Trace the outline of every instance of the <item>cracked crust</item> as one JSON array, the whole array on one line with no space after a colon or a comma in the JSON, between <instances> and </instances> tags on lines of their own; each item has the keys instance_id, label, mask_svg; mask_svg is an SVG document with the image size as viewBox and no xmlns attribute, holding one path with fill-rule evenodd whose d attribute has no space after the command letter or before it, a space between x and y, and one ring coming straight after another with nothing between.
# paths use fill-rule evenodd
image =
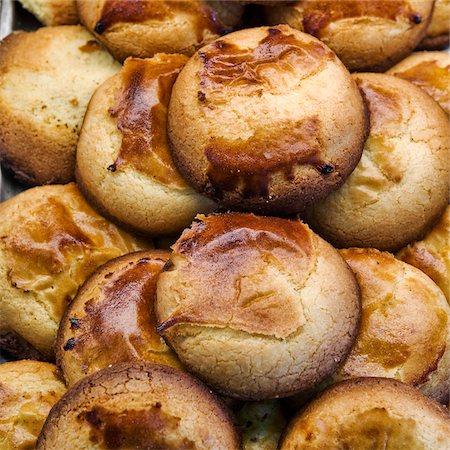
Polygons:
<instances>
[{"instance_id":1,"label":"cracked crust","mask_svg":"<svg viewBox=\"0 0 450 450\"><path fill-rule=\"evenodd\" d=\"M74 179L75 155L77 141L88 102L96 87L119 70L120 66L92 37L82 26L60 26L56 27L44 27L34 32L13 32L0 43L0 142L0 162L13 171L17 179L29 185L59 183L66 183Z\"/></svg>"},{"instance_id":2,"label":"cracked crust","mask_svg":"<svg viewBox=\"0 0 450 450\"><path fill-rule=\"evenodd\" d=\"M336 251L299 221L234 213L200 216L190 229L186 230L174 246L172 256L158 280L156 309L160 333L175 351L183 364L221 393L238 398L255 400L292 395L297 392L307 389L335 370L338 364L348 353L356 335L360 311L359 290L352 272Z\"/></svg>"},{"instance_id":3,"label":"cracked crust","mask_svg":"<svg viewBox=\"0 0 450 450\"><path fill-rule=\"evenodd\" d=\"M175 83L169 109L169 134L174 161L185 179L198 191L216 200L222 205L236 210L285 215L297 212L315 200L321 199L341 185L359 161L367 129L366 111L358 89L343 65L327 47L314 38L283 25L242 30L223 37L204 47L186 64Z\"/></svg>"},{"instance_id":4,"label":"cracked crust","mask_svg":"<svg viewBox=\"0 0 450 450\"><path fill-rule=\"evenodd\" d=\"M156 331L156 318L154 312L154 300L156 293L156 280L165 263L170 257L170 251L152 250L131 253L110 261L95 271L83 285L66 311L61 321L55 346L57 363L62 369L66 381L70 386L82 378L110 365L135 359L139 359L158 364L181 367L175 354L170 350Z\"/></svg>"},{"instance_id":5,"label":"cracked crust","mask_svg":"<svg viewBox=\"0 0 450 450\"><path fill-rule=\"evenodd\" d=\"M82 23L101 41L118 60L122 61L131 56L143 58L149 58L158 53L180 53L190 56L199 48L237 25L242 17L243 7L236 2L190 0L178 1L151 1L139 2L135 0L126 0L124 8L124 0L77 0L78 12Z\"/></svg>"},{"instance_id":6,"label":"cracked crust","mask_svg":"<svg viewBox=\"0 0 450 450\"><path fill-rule=\"evenodd\" d=\"M30 449L35 447L38 436L50 410L65 392L66 388L59 375L58 369L55 365L44 362L22 360L18 361L5 363L0 365L0 447L4 450Z\"/></svg>"},{"instance_id":7,"label":"cracked crust","mask_svg":"<svg viewBox=\"0 0 450 450\"><path fill-rule=\"evenodd\" d=\"M168 236L178 234L189 224L197 213L211 211L215 206L213 202L194 191L181 177L172 160L168 146L166 130L167 110L173 82L187 59L184 55L160 55L144 60L133 58L127 59L120 73L103 83L95 92L89 104L78 143L76 177L82 191L97 210L121 226L139 233L154 236Z\"/></svg>"},{"instance_id":8,"label":"cracked crust","mask_svg":"<svg viewBox=\"0 0 450 450\"><path fill-rule=\"evenodd\" d=\"M314 230L338 248L353 247L371 247L383 250L394 251L423 236L437 221L445 209L448 201L449 158L449 128L448 117L435 101L419 88L404 80L385 74L354 74L355 78L367 101L371 116L371 130L360 163L344 185L325 200L314 205L307 211L305 217Z\"/></svg>"},{"instance_id":9,"label":"cracked crust","mask_svg":"<svg viewBox=\"0 0 450 450\"><path fill-rule=\"evenodd\" d=\"M7 330L15 332L27 341L47 359L53 359L53 346L60 320L66 308L86 278L99 266L107 261L123 254L150 247L150 243L135 238L121 230L96 213L85 200L74 183L66 185L57 185L38 187L26 191L0 204L0 315Z\"/></svg>"},{"instance_id":10,"label":"cracked crust","mask_svg":"<svg viewBox=\"0 0 450 450\"><path fill-rule=\"evenodd\" d=\"M421 88L428 94L435 99L446 112L450 115L450 55L446 52L435 52L416 52L402 61L398 64L390 69L387 73L409 81Z\"/></svg>"},{"instance_id":11,"label":"cracked crust","mask_svg":"<svg viewBox=\"0 0 450 450\"><path fill-rule=\"evenodd\" d=\"M428 28L427 29L425 38L419 43L418 48L420 50L443 50L449 46L450 36L450 0L436 0L431 20Z\"/></svg>"},{"instance_id":12,"label":"cracked crust","mask_svg":"<svg viewBox=\"0 0 450 450\"><path fill-rule=\"evenodd\" d=\"M362 309L361 324L355 344L350 353L333 376L333 381L361 377L382 377L393 378L418 388L425 394L447 405L450 388L450 308L440 289L423 273L414 267L396 259L391 254L371 249L361 249L353 248L339 251L355 274L361 290Z\"/></svg>"},{"instance_id":13,"label":"cracked crust","mask_svg":"<svg viewBox=\"0 0 450 450\"><path fill-rule=\"evenodd\" d=\"M371 0L319 1L301 0L290 6L266 7L266 14L270 23L286 23L297 29L311 34L319 38L334 51L350 71L384 71L409 55L425 35L433 10L434 0L404 0L375 1Z\"/></svg>"},{"instance_id":14,"label":"cracked crust","mask_svg":"<svg viewBox=\"0 0 450 450\"><path fill-rule=\"evenodd\" d=\"M38 450L46 449L77 448L101 449L112 448L129 448L200 449L208 450L212 448L220 450L236 449L240 447L239 438L229 412L219 399L205 386L190 375L173 368L140 362L118 364L102 370L80 381L57 403L48 416L37 445Z\"/></svg>"},{"instance_id":15,"label":"cracked crust","mask_svg":"<svg viewBox=\"0 0 450 450\"><path fill-rule=\"evenodd\" d=\"M447 449L450 432L450 420L447 409L421 394L418 390L392 379L378 378L360 378L337 384L323 393L319 398L315 400L292 421L286 431L280 447L281 450L303 449L308 450L351 448L361 450L384 448L418 450L426 450Z\"/></svg>"}]
</instances>

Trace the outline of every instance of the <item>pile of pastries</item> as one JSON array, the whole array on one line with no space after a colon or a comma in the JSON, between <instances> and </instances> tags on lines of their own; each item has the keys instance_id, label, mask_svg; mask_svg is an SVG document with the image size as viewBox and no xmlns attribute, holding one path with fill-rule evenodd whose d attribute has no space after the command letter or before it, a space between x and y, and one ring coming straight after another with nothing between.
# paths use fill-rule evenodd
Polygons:
<instances>
[{"instance_id":1,"label":"pile of pastries","mask_svg":"<svg viewBox=\"0 0 450 450\"><path fill-rule=\"evenodd\" d=\"M450 323L449 166L450 56L448 52L450 9L449 0L318 1L20 0L45 26L33 32L16 31L0 42L0 160L3 168L28 189L0 204L0 347L10 361L0 366L0 448L77 449L425 449L450 450Z\"/></svg>"}]
</instances>

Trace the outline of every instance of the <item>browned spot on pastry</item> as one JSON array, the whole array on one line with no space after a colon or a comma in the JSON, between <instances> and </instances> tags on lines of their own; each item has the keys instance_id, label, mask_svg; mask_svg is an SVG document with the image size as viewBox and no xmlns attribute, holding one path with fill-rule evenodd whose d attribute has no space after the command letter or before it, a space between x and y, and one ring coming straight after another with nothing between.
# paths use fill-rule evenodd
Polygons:
<instances>
[{"instance_id":1,"label":"browned spot on pastry","mask_svg":"<svg viewBox=\"0 0 450 450\"><path fill-rule=\"evenodd\" d=\"M180 418L165 413L160 406L152 406L143 410L128 409L121 412L113 412L101 406L97 406L91 410L80 414L78 419L87 421L91 427L90 440L108 449L129 448L143 449L154 448L175 449L186 450L195 448L194 442L183 436L179 429Z\"/></svg>"},{"instance_id":2,"label":"browned spot on pastry","mask_svg":"<svg viewBox=\"0 0 450 450\"><path fill-rule=\"evenodd\" d=\"M150 0L106 0L102 9L100 17L95 27L94 31L99 34L103 33L114 24L126 22L137 23L149 20L162 21L173 18L177 13L187 14L192 18L197 36L197 40L201 41L203 37L203 31L207 29L216 34L223 34L229 31L220 21L214 9L204 4L204 2L197 0L191 0L177 1L173 0L167 1L160 0L156 1Z\"/></svg>"},{"instance_id":3,"label":"browned spot on pastry","mask_svg":"<svg viewBox=\"0 0 450 450\"><path fill-rule=\"evenodd\" d=\"M297 330L305 320L295 287L301 285L309 275L313 262L313 244L311 240L311 232L300 221L275 218L270 219L249 214L209 215L185 231L174 247L174 254L181 254L186 260L182 268L177 269L186 272L192 288L208 285L208 293L191 298L185 298L167 320L160 325L160 332L169 332L171 327L181 323L205 324L230 327L239 330L284 338ZM280 278L286 280L283 296L278 293Z\"/></svg>"},{"instance_id":4,"label":"browned spot on pastry","mask_svg":"<svg viewBox=\"0 0 450 450\"><path fill-rule=\"evenodd\" d=\"M266 130L258 129L250 139L241 141L233 141L217 138L211 139L210 144L205 151L209 166L207 174L215 195L219 197L223 191L231 191L238 187L243 186L243 196L247 198L257 196L268 196L271 177L278 171L282 171L288 180L293 180L295 176L295 169L301 165L311 165L324 175L331 173L334 169L333 165L322 160L320 153L322 146L320 130L320 121L318 117L313 117L300 122L294 125L290 122Z\"/></svg>"},{"instance_id":5,"label":"browned spot on pastry","mask_svg":"<svg viewBox=\"0 0 450 450\"><path fill-rule=\"evenodd\" d=\"M332 52L323 45L317 42L301 42L292 34L285 34L278 27L268 29L268 35L260 41L259 45L253 49L244 49L234 44L220 40L215 41L206 48L198 53L203 65L200 82L201 90L198 94L199 101L203 101L210 99L211 94L215 94L214 101L218 95L227 98L225 87L239 90L240 95L245 94L259 95L266 89L282 82L281 78L273 76L275 70L279 75L284 72L294 76L297 81L310 76L318 70L324 59L334 57Z\"/></svg>"},{"instance_id":6,"label":"browned spot on pastry","mask_svg":"<svg viewBox=\"0 0 450 450\"><path fill-rule=\"evenodd\" d=\"M450 66L442 67L438 65L437 61L424 61L402 72L395 73L396 76L407 80L420 87L431 96L447 110L450 110Z\"/></svg>"},{"instance_id":7,"label":"browned spot on pastry","mask_svg":"<svg viewBox=\"0 0 450 450\"><path fill-rule=\"evenodd\" d=\"M80 51L87 53L91 53L95 51L100 50L100 44L95 40L89 40L85 44L80 47L79 46Z\"/></svg>"},{"instance_id":8,"label":"browned spot on pastry","mask_svg":"<svg viewBox=\"0 0 450 450\"><path fill-rule=\"evenodd\" d=\"M160 55L157 62L150 60L145 60L130 58L126 60L122 72L122 87L118 95L116 105L110 109L110 115L116 119L118 128L123 136L120 151L114 164L108 167L108 171L115 172L124 166L130 165L142 173L153 177L161 183L168 185L172 184L182 187L186 185L174 164L168 148L167 125L167 110L173 85L180 71L188 59L181 55Z\"/></svg>"},{"instance_id":9,"label":"browned spot on pastry","mask_svg":"<svg viewBox=\"0 0 450 450\"><path fill-rule=\"evenodd\" d=\"M317 37L321 37L322 33L330 23L340 20L361 17L375 17L384 18L395 21L401 18L408 20L410 23L419 24L422 22L422 16L412 9L408 1L387 0L377 1L352 0L338 1L304 1L304 13L303 23L304 31Z\"/></svg>"}]
</instances>

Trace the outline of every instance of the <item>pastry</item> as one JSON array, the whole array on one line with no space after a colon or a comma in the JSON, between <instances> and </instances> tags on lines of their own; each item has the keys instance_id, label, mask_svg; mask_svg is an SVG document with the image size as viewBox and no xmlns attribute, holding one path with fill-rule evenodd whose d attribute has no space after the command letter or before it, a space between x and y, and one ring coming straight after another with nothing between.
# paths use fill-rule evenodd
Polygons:
<instances>
[{"instance_id":1,"label":"pastry","mask_svg":"<svg viewBox=\"0 0 450 450\"><path fill-rule=\"evenodd\" d=\"M190 229L185 230L173 248L173 254L158 278L156 310L159 325L158 330L186 367L222 394L241 399L256 400L288 396L309 388L333 372L349 351L356 335L360 312L359 290L353 274L336 250L316 235L301 221L234 213L199 216Z\"/></svg>"},{"instance_id":2,"label":"pastry","mask_svg":"<svg viewBox=\"0 0 450 450\"><path fill-rule=\"evenodd\" d=\"M309 0L301 0L289 6L268 7L266 13L270 23L286 23L295 28L318 37L336 53L350 71L384 71L411 53L425 35L432 13L434 0L328 0L323 1Z\"/></svg>"},{"instance_id":3,"label":"pastry","mask_svg":"<svg viewBox=\"0 0 450 450\"><path fill-rule=\"evenodd\" d=\"M412 243L398 252L396 256L405 262L418 268L427 274L441 289L444 293L450 304L450 288L449 284L450 276L450 244L449 240L450 232L450 208L448 205L445 211L437 225L426 235L424 239Z\"/></svg>"},{"instance_id":4,"label":"pastry","mask_svg":"<svg viewBox=\"0 0 450 450\"><path fill-rule=\"evenodd\" d=\"M138 359L160 364L181 367L176 357L156 332L156 319L154 315L154 300L158 275L171 253L160 249L132 253L112 260L96 270L83 285L65 313L61 322L55 347L57 364L61 367L66 382L71 385L82 378L112 364Z\"/></svg>"},{"instance_id":5,"label":"pastry","mask_svg":"<svg viewBox=\"0 0 450 450\"><path fill-rule=\"evenodd\" d=\"M59 376L57 367L51 363L22 360L0 364L0 449L5 450L30 449L35 448L39 433L52 406L56 403L66 390L65 386Z\"/></svg>"},{"instance_id":6,"label":"pastry","mask_svg":"<svg viewBox=\"0 0 450 450\"><path fill-rule=\"evenodd\" d=\"M422 395L418 390L394 380L381 378L361 378L356 380L346 381L334 386L315 400L293 420L286 431L280 450L300 449L309 450L349 448L361 450L384 449L405 449L444 450L448 449L448 438L450 434L450 419L447 410L436 402Z\"/></svg>"},{"instance_id":7,"label":"pastry","mask_svg":"<svg viewBox=\"0 0 450 450\"><path fill-rule=\"evenodd\" d=\"M449 46L450 30L450 0L436 0L432 17L424 38L419 44L418 48L421 50L441 50L446 48Z\"/></svg>"},{"instance_id":8,"label":"pastry","mask_svg":"<svg viewBox=\"0 0 450 450\"><path fill-rule=\"evenodd\" d=\"M78 14L76 4L76 0L19 0L22 6L30 12L41 22L46 26L67 25L74 25L79 23Z\"/></svg>"},{"instance_id":9,"label":"pastry","mask_svg":"<svg viewBox=\"0 0 450 450\"><path fill-rule=\"evenodd\" d=\"M173 83L188 58L182 55L171 55L159 54L150 59L127 58L120 73L105 82L98 88L90 102L80 136L77 152L77 180L82 190L93 205L104 215L127 228L155 236L178 234L190 224L197 212L209 212L214 206L213 202L197 193L185 182L174 165L169 149L166 129L167 111Z\"/></svg>"},{"instance_id":10,"label":"pastry","mask_svg":"<svg viewBox=\"0 0 450 450\"><path fill-rule=\"evenodd\" d=\"M47 359L53 358L53 348L59 323L65 310L86 278L99 266L120 255L148 247L149 243L137 239L122 231L97 214L83 198L74 183L66 185L52 185L30 189L0 204L0 315L2 319L1 335L12 331L29 343ZM14 345L5 349L14 351Z\"/></svg>"},{"instance_id":11,"label":"pastry","mask_svg":"<svg viewBox=\"0 0 450 450\"><path fill-rule=\"evenodd\" d=\"M217 397L191 375L170 367L137 362L117 364L102 370L80 381L57 403L50 413L38 441L37 450L59 450L64 448L127 449L171 449L226 450L239 448L239 439L229 413Z\"/></svg>"},{"instance_id":12,"label":"pastry","mask_svg":"<svg viewBox=\"0 0 450 450\"><path fill-rule=\"evenodd\" d=\"M358 163L367 131L367 119L360 93L345 67L327 47L315 38L283 25L242 30L223 37L204 47L186 64L175 83L169 108L169 133L174 160L184 178L198 191L216 200L225 207L239 210L278 215L298 212L307 205L323 198L342 184Z\"/></svg>"},{"instance_id":13,"label":"pastry","mask_svg":"<svg viewBox=\"0 0 450 450\"><path fill-rule=\"evenodd\" d=\"M119 70L120 66L93 38L82 26L42 27L34 32L14 32L0 42L0 111L0 163L12 170L17 179L30 185L39 184L66 183L74 179L75 154L78 137L88 102L96 87Z\"/></svg>"},{"instance_id":14,"label":"pastry","mask_svg":"<svg viewBox=\"0 0 450 450\"><path fill-rule=\"evenodd\" d=\"M190 56L199 48L206 43L227 32L231 31L239 22L244 8L238 2L220 1L185 0L180 1L162 0L77 0L78 10L81 21L97 38L103 42L117 59L123 60L129 56L145 58L150 57L158 53L182 53Z\"/></svg>"},{"instance_id":15,"label":"pastry","mask_svg":"<svg viewBox=\"0 0 450 450\"><path fill-rule=\"evenodd\" d=\"M337 247L371 247L383 250L395 251L413 241L421 238L438 219L446 207L448 200L449 158L449 128L448 117L435 101L419 88L404 80L386 74L354 74L355 79L367 101L371 119L371 130L360 163L343 186L324 200L312 206L304 215L314 230Z\"/></svg>"},{"instance_id":16,"label":"pastry","mask_svg":"<svg viewBox=\"0 0 450 450\"><path fill-rule=\"evenodd\" d=\"M450 54L443 52L416 52L401 62L390 69L387 73L409 81L423 89L428 94L435 99L448 114L450 114Z\"/></svg>"},{"instance_id":17,"label":"pastry","mask_svg":"<svg viewBox=\"0 0 450 450\"><path fill-rule=\"evenodd\" d=\"M372 249L360 249L352 248L340 252L355 274L361 289L362 313L359 332L351 352L333 376L333 381L361 377L389 377L417 387L425 394L445 404L447 403L450 390L450 308L442 292L431 279L414 267L395 259L393 255Z\"/></svg>"}]
</instances>

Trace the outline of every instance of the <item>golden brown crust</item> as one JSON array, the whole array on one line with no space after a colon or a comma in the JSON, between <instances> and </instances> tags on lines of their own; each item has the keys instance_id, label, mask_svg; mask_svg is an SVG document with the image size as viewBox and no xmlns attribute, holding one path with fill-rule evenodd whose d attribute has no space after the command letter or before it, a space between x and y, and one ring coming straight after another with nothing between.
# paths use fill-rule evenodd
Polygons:
<instances>
[{"instance_id":1,"label":"golden brown crust","mask_svg":"<svg viewBox=\"0 0 450 450\"><path fill-rule=\"evenodd\" d=\"M337 191L332 193L322 202L317 203L308 210L305 216L315 231L339 248L352 247L371 247L383 250L394 251L423 236L442 214L447 205L449 170L448 162L449 148L449 128L448 117L435 101L419 88L404 80L386 74L354 74L355 78L367 102L371 117L371 129L360 163L344 185Z\"/></svg>"},{"instance_id":2,"label":"golden brown crust","mask_svg":"<svg viewBox=\"0 0 450 450\"><path fill-rule=\"evenodd\" d=\"M450 309L442 293L430 279L415 268L396 259L391 254L373 249L363 249L351 248L340 252L355 274L361 290L362 308L361 326L353 349L333 377L334 381L365 376L393 378L421 389L426 394L443 403L447 403L450 390L450 381L448 375L450 371Z\"/></svg>"},{"instance_id":3,"label":"golden brown crust","mask_svg":"<svg viewBox=\"0 0 450 450\"><path fill-rule=\"evenodd\" d=\"M285 26L255 28L232 33L202 48L186 65L175 83L169 109L169 132L174 160L184 177L199 191L228 207L239 210L249 210L267 214L288 214L297 212L313 201L322 198L341 185L359 161L367 127L366 115L360 95L345 69L332 52L318 40ZM327 107L330 99L348 106L344 114ZM315 95L320 84L320 95ZM342 132L345 120L346 131Z\"/></svg>"},{"instance_id":4,"label":"golden brown crust","mask_svg":"<svg viewBox=\"0 0 450 450\"><path fill-rule=\"evenodd\" d=\"M112 364L138 359L159 364L181 367L176 357L165 344L161 337L156 332L156 319L153 308L156 291L156 280L165 263L170 256L170 251L152 250L132 253L110 261L98 269L83 285L62 318L55 347L57 364L61 367L67 383L71 385L80 379Z\"/></svg>"},{"instance_id":5,"label":"golden brown crust","mask_svg":"<svg viewBox=\"0 0 450 450\"><path fill-rule=\"evenodd\" d=\"M85 47L92 41L92 37L82 26L60 26L58 27L44 27L34 32L16 32L10 35L0 43L0 107L2 111L0 118L0 159L3 165L11 169L19 180L27 184L65 183L73 179L74 173L76 143L87 104L95 88L104 80L115 73L120 66L100 45Z\"/></svg>"},{"instance_id":6,"label":"golden brown crust","mask_svg":"<svg viewBox=\"0 0 450 450\"><path fill-rule=\"evenodd\" d=\"M449 285L450 273L450 245L449 241L450 229L450 208L448 205L445 211L437 225L427 234L423 240L412 243L398 252L396 256L403 261L418 268L428 275L441 289L450 303L450 289Z\"/></svg>"},{"instance_id":7,"label":"golden brown crust","mask_svg":"<svg viewBox=\"0 0 450 450\"><path fill-rule=\"evenodd\" d=\"M40 21L46 26L69 25L74 25L79 23L79 21L76 4L76 0L19 0L23 7L32 13Z\"/></svg>"},{"instance_id":8,"label":"golden brown crust","mask_svg":"<svg viewBox=\"0 0 450 450\"><path fill-rule=\"evenodd\" d=\"M418 44L418 49L423 50L441 50L447 48L449 44L450 22L450 0L436 0L432 17L424 39Z\"/></svg>"},{"instance_id":9,"label":"golden brown crust","mask_svg":"<svg viewBox=\"0 0 450 450\"><path fill-rule=\"evenodd\" d=\"M145 58L151 57L158 53L182 53L190 56L201 46L233 28L239 21L244 8L236 2L229 3L218 1L211 2L196 0L172 1L102 0L77 0L79 13L82 23L103 42L117 59L123 60L129 56Z\"/></svg>"},{"instance_id":10,"label":"golden brown crust","mask_svg":"<svg viewBox=\"0 0 450 450\"><path fill-rule=\"evenodd\" d=\"M406 448L413 450L425 449L430 450L446 448L450 431L450 419L446 408L422 395L418 390L394 380L382 378L361 378L340 383L326 391L295 418L288 427L280 447L280 450L301 449L310 450L328 448L356 448L362 450L377 448Z\"/></svg>"},{"instance_id":11,"label":"golden brown crust","mask_svg":"<svg viewBox=\"0 0 450 450\"><path fill-rule=\"evenodd\" d=\"M82 197L76 185L72 183L67 185L55 185L35 188L24 192L0 204L0 293L0 314L10 329L20 335L48 358L52 358L54 341L59 322L68 304L76 294L78 288L97 267L111 259L131 251L147 248L152 244L133 237L119 229L97 214Z\"/></svg>"},{"instance_id":12,"label":"golden brown crust","mask_svg":"<svg viewBox=\"0 0 450 450\"><path fill-rule=\"evenodd\" d=\"M331 48L351 71L384 71L408 55L417 45L424 36L431 17L434 1L407 0L373 1L360 0L332 1L315 1L301 0L290 6L268 7L266 12L270 23L287 23L295 28L318 37Z\"/></svg>"},{"instance_id":13,"label":"golden brown crust","mask_svg":"<svg viewBox=\"0 0 450 450\"><path fill-rule=\"evenodd\" d=\"M158 330L176 352L182 362L222 393L239 398L258 399L289 395L308 388L332 371L349 350L356 332L359 315L359 294L357 285L350 270L335 251L299 221L232 213L198 217L198 222L185 232L173 247L173 253L158 281L156 310L159 323ZM328 271L334 272L330 279Z\"/></svg>"},{"instance_id":14,"label":"golden brown crust","mask_svg":"<svg viewBox=\"0 0 450 450\"><path fill-rule=\"evenodd\" d=\"M2 450L30 449L35 447L37 439L46 418L51 408L66 391L64 384L60 378L58 370L55 365L43 362L21 360L19 361L5 363L0 365L0 441Z\"/></svg>"},{"instance_id":15,"label":"golden brown crust","mask_svg":"<svg viewBox=\"0 0 450 450\"><path fill-rule=\"evenodd\" d=\"M79 448L90 447L95 443L96 448L121 448L208 449L212 448L223 449L239 448L239 439L230 415L223 404L206 387L191 376L176 369L147 363L134 362L115 365L83 379L70 390L52 410L45 424L37 445L38 449L54 449L67 448L74 444Z\"/></svg>"},{"instance_id":16,"label":"golden brown crust","mask_svg":"<svg viewBox=\"0 0 450 450\"><path fill-rule=\"evenodd\" d=\"M389 70L388 73L411 82L421 88L438 102L445 111L450 115L450 55L445 52L416 52Z\"/></svg>"}]
</instances>

